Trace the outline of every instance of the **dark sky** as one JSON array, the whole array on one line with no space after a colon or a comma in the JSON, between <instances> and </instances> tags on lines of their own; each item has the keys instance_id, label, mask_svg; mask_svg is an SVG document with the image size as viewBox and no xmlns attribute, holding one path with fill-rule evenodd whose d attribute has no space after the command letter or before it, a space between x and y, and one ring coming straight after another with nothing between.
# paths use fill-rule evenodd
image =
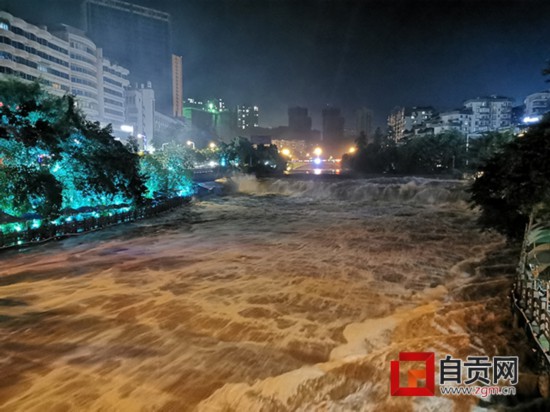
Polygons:
<instances>
[{"instance_id":1,"label":"dark sky","mask_svg":"<svg viewBox=\"0 0 550 412\"><path fill-rule=\"evenodd\" d=\"M510 96L520 105L525 95L548 88L541 73L550 58L550 1L472 1L441 0L435 1L391 0L387 1L277 0L136 0L132 2L170 12L172 16L173 52L184 56L184 93L186 97L222 96L230 105L245 103L260 105L260 124L274 126L287 123L286 111L290 104L309 107L315 126L319 127L321 110L326 104L341 107L347 116L346 127L353 127L352 111L363 105L373 109L377 123L382 124L393 106L432 105L441 110L459 107L464 99L489 94ZM44 23L63 22L79 26L77 0L0 0L1 8L30 21Z\"/></svg>"}]
</instances>

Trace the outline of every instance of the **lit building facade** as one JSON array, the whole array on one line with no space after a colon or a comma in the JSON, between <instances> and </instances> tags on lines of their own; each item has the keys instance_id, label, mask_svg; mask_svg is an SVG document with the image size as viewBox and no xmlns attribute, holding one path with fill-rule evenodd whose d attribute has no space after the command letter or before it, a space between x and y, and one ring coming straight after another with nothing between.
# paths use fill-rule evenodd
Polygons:
<instances>
[{"instance_id":1,"label":"lit building facade","mask_svg":"<svg viewBox=\"0 0 550 412\"><path fill-rule=\"evenodd\" d=\"M51 31L32 25L5 12L0 12L0 74L12 75L25 80L38 82L49 92L56 95L73 94L76 98L76 103L89 120L99 122L104 126L111 123L115 132L125 121L124 98L124 90L128 85L128 70L120 66L111 64L103 55L102 51L81 30L65 25L52 26Z\"/></svg>"},{"instance_id":2,"label":"lit building facade","mask_svg":"<svg viewBox=\"0 0 550 412\"><path fill-rule=\"evenodd\" d=\"M125 106L124 91L129 83L127 79L129 72L126 68L117 65L111 64L109 60L103 57L103 50L99 48L87 37L83 31L67 25L58 25L51 29L53 34L68 42L69 46L70 64L71 93L78 97L77 102L89 120L98 121L103 125L112 124L116 132L125 121Z\"/></svg>"},{"instance_id":3,"label":"lit building facade","mask_svg":"<svg viewBox=\"0 0 550 412\"><path fill-rule=\"evenodd\" d=\"M108 59L102 58L102 70L98 73L102 79L102 88L100 88L100 114L103 120L114 125L122 124L125 120L125 92L129 85L128 77L129 71L123 67L112 63ZM102 49L97 50L101 52Z\"/></svg>"},{"instance_id":4,"label":"lit building facade","mask_svg":"<svg viewBox=\"0 0 550 412\"><path fill-rule=\"evenodd\" d=\"M449 131L455 131L463 134L467 136L471 135L473 133L472 122L473 115L472 110L464 108L440 113L439 120L434 126L434 134L437 134Z\"/></svg>"},{"instance_id":5,"label":"lit building facade","mask_svg":"<svg viewBox=\"0 0 550 412\"><path fill-rule=\"evenodd\" d=\"M70 63L69 46L68 42L58 38L43 28L28 23L6 12L0 11L0 75L10 75L26 81L38 81L48 92L60 96L71 92Z\"/></svg>"},{"instance_id":6,"label":"lit building facade","mask_svg":"<svg viewBox=\"0 0 550 412\"><path fill-rule=\"evenodd\" d=\"M138 138L138 142L142 150L148 150L148 146L152 145L154 141L155 119L155 93L150 82L146 86L142 85L138 87L130 87L126 92L126 122L133 127L133 135Z\"/></svg>"},{"instance_id":7,"label":"lit building facade","mask_svg":"<svg viewBox=\"0 0 550 412\"><path fill-rule=\"evenodd\" d=\"M259 127L259 110L258 106L240 105L237 108L237 125L238 129L243 130L255 127Z\"/></svg>"},{"instance_id":8,"label":"lit building facade","mask_svg":"<svg viewBox=\"0 0 550 412\"><path fill-rule=\"evenodd\" d=\"M389 136L396 142L401 141L404 137L427 134L428 133L427 129L431 128L429 124L437 114L436 110L431 106L415 106L410 108L398 107L394 108L388 117L388 123ZM429 135L433 132L430 130Z\"/></svg>"},{"instance_id":9,"label":"lit building facade","mask_svg":"<svg viewBox=\"0 0 550 412\"><path fill-rule=\"evenodd\" d=\"M172 55L172 117L183 117L183 81L182 60L182 56Z\"/></svg>"},{"instance_id":10,"label":"lit building facade","mask_svg":"<svg viewBox=\"0 0 550 412\"><path fill-rule=\"evenodd\" d=\"M69 70L71 85L71 93L78 97L77 102L78 107L82 110L89 120L100 121L101 117L100 111L100 98L99 93L101 79L98 78L98 58L96 45L79 30L75 28L65 25L55 27L50 30L54 35L64 40L68 43L70 65Z\"/></svg>"},{"instance_id":11,"label":"lit building facade","mask_svg":"<svg viewBox=\"0 0 550 412\"><path fill-rule=\"evenodd\" d=\"M512 105L513 99L505 97L498 96L479 97L465 101L464 107L472 111L471 128L471 134L475 135L493 131L498 131L510 128L512 125L511 121L512 117Z\"/></svg>"},{"instance_id":12,"label":"lit building facade","mask_svg":"<svg viewBox=\"0 0 550 412\"><path fill-rule=\"evenodd\" d=\"M396 142L402 140L404 135L405 129L405 109L402 107L395 107L390 113L387 120L388 130L388 134L390 138Z\"/></svg>"},{"instance_id":13,"label":"lit building facade","mask_svg":"<svg viewBox=\"0 0 550 412\"><path fill-rule=\"evenodd\" d=\"M429 106L424 106L416 107L417 106L405 109L404 116L404 125L405 131L412 131L416 128L424 127L428 122L432 120L437 113L433 107Z\"/></svg>"},{"instance_id":14,"label":"lit building facade","mask_svg":"<svg viewBox=\"0 0 550 412\"><path fill-rule=\"evenodd\" d=\"M522 121L525 123L534 123L540 121L543 116L550 111L550 91L544 91L542 92L534 93L526 97L524 101L525 108L524 111L524 115Z\"/></svg>"}]
</instances>

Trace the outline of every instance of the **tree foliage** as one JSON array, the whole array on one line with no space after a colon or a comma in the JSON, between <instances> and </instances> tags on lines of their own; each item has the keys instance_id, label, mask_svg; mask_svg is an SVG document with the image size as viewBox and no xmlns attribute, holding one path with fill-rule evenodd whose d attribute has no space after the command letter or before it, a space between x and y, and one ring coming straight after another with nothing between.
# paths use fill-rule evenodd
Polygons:
<instances>
[{"instance_id":1,"label":"tree foliage","mask_svg":"<svg viewBox=\"0 0 550 412\"><path fill-rule=\"evenodd\" d=\"M361 137L356 141L358 148L357 154L343 157L347 166L358 172L365 173L430 174L459 174L476 170L481 163L504 144L510 141L514 137L509 133L489 133L480 137L467 140L465 136L457 132L446 132L436 135L427 135L412 137L397 144L391 139L378 131L372 142L365 147Z\"/></svg>"},{"instance_id":2,"label":"tree foliage","mask_svg":"<svg viewBox=\"0 0 550 412\"><path fill-rule=\"evenodd\" d=\"M118 141L112 137L110 127L102 128L98 124L87 121L77 109L72 96L56 97L43 92L36 83L29 84L12 80L0 81L0 193L2 210L11 214L39 213L44 216L55 216L61 209L122 203L140 203L145 188L139 171L138 156L130 152Z\"/></svg>"},{"instance_id":3,"label":"tree foliage","mask_svg":"<svg viewBox=\"0 0 550 412\"><path fill-rule=\"evenodd\" d=\"M488 159L479 169L479 176L472 185L471 190L472 204L481 208L480 223L483 227L492 228L512 238L519 238L523 235L526 223L533 209L542 203L549 204L550 198L550 135L550 116L546 116L540 123L531 127L524 136L511 141L493 156Z\"/></svg>"},{"instance_id":4,"label":"tree foliage","mask_svg":"<svg viewBox=\"0 0 550 412\"><path fill-rule=\"evenodd\" d=\"M152 198L158 195L186 195L191 193L192 189L192 177L193 159L194 155L189 148L184 146L173 143L164 144L163 150L144 155L140 160L141 173L145 180L145 185L147 189L146 196Z\"/></svg>"},{"instance_id":5,"label":"tree foliage","mask_svg":"<svg viewBox=\"0 0 550 412\"><path fill-rule=\"evenodd\" d=\"M285 170L286 162L279 154L276 145L259 145L256 147L247 139L243 137L238 137L228 144L222 144L220 148L221 152L222 162L225 162L234 168L244 173L253 173L259 176L267 176L281 173Z\"/></svg>"}]
</instances>

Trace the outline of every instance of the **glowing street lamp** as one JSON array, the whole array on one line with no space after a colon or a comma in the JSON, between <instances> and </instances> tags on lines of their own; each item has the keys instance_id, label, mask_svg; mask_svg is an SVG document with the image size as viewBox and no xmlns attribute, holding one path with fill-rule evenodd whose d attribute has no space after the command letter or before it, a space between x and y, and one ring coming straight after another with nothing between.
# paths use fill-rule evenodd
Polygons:
<instances>
[{"instance_id":1,"label":"glowing street lamp","mask_svg":"<svg viewBox=\"0 0 550 412\"><path fill-rule=\"evenodd\" d=\"M353 146L349 148L348 153L352 154L356 152L356 147Z\"/></svg>"},{"instance_id":2,"label":"glowing street lamp","mask_svg":"<svg viewBox=\"0 0 550 412\"><path fill-rule=\"evenodd\" d=\"M192 141L189 140L185 143L189 146L192 146L192 149L195 150L195 143Z\"/></svg>"},{"instance_id":3,"label":"glowing street lamp","mask_svg":"<svg viewBox=\"0 0 550 412\"><path fill-rule=\"evenodd\" d=\"M322 153L322 149L320 147L316 147L313 152L316 156L320 156Z\"/></svg>"},{"instance_id":4,"label":"glowing street lamp","mask_svg":"<svg viewBox=\"0 0 550 412\"><path fill-rule=\"evenodd\" d=\"M209 148L213 150L215 150L217 147L217 145L213 142L212 141L209 145Z\"/></svg>"},{"instance_id":5,"label":"glowing street lamp","mask_svg":"<svg viewBox=\"0 0 550 412\"><path fill-rule=\"evenodd\" d=\"M281 152L284 156L290 157L290 153L291 154L289 149L287 148L283 148Z\"/></svg>"}]
</instances>

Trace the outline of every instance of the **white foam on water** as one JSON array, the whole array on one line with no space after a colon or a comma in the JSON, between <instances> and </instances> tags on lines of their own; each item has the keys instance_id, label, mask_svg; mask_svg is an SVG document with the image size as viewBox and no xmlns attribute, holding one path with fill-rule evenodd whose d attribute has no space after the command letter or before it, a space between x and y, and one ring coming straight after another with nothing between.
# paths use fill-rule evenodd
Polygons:
<instances>
[{"instance_id":1,"label":"white foam on water","mask_svg":"<svg viewBox=\"0 0 550 412\"><path fill-rule=\"evenodd\" d=\"M477 231L475 216L465 205L464 182L412 178L387 178L364 180L335 180L257 179L242 177L233 179L240 189L238 195L201 201L156 218L1 256L0 277L0 342L9 376L0 379L0 410L21 411L58 409L73 410L201 410L205 411L354 410L445 410L474 408L477 401L436 397L424 400L389 396L389 364L402 351L430 351L458 356L503 353L513 339L507 328L509 277L484 279L476 269L485 256L504 246L502 237Z\"/></svg>"},{"instance_id":2,"label":"white foam on water","mask_svg":"<svg viewBox=\"0 0 550 412\"><path fill-rule=\"evenodd\" d=\"M403 201L422 204L436 204L465 202L468 198L464 190L467 184L463 181L453 180L441 180L411 177L364 179L340 179L314 180L316 179L301 180L293 178L259 180L249 176L238 176L232 179L237 186L239 192L250 194L276 194L321 200L332 200L356 202L367 201Z\"/></svg>"}]
</instances>

